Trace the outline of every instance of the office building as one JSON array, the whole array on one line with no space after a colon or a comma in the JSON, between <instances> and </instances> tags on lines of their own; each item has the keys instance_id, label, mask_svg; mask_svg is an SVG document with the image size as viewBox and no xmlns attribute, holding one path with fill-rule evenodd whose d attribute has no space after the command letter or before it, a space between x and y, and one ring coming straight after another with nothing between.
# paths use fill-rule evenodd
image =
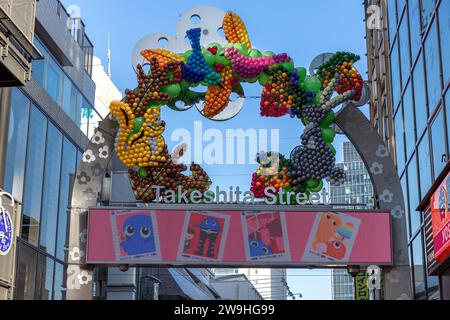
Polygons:
<instances>
[{"instance_id":1,"label":"office building","mask_svg":"<svg viewBox=\"0 0 450 320\"><path fill-rule=\"evenodd\" d=\"M450 270L447 263L437 263L434 254L431 215L426 206L417 211L420 203L428 203L431 195L448 173L450 114L450 0L444 0L386 0L366 1L367 21L368 77L372 87L371 114L371 122L390 147L391 154L396 162L405 197L412 285L416 299L450 299Z\"/></svg>"},{"instance_id":2,"label":"office building","mask_svg":"<svg viewBox=\"0 0 450 320\"><path fill-rule=\"evenodd\" d=\"M92 79L92 59L93 47L84 30L84 23L78 19L73 20L58 0L41 0L36 3L35 34L32 40L42 59L32 61L32 73L28 81L14 85L25 85L20 87L1 88L1 120L7 139L0 151L0 188L14 196L17 206L12 215L18 217L17 240L12 251L14 263L8 266L9 274L0 286L8 289L7 298L21 300L46 299L65 300L66 284L69 202L73 177L88 139L80 129L83 110L93 109L95 94L95 85ZM3 258L0 264L6 263Z\"/></svg>"}]
</instances>

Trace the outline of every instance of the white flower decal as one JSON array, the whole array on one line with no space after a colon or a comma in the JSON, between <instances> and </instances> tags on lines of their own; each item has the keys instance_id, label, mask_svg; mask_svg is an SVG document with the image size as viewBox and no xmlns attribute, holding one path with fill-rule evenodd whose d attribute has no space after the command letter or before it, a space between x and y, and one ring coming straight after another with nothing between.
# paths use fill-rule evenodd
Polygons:
<instances>
[{"instance_id":1,"label":"white flower decal","mask_svg":"<svg viewBox=\"0 0 450 320\"><path fill-rule=\"evenodd\" d=\"M374 162L371 167L370 170L370 172L374 175L381 175L383 173L384 167L383 165L377 162Z\"/></svg>"},{"instance_id":2,"label":"white flower decal","mask_svg":"<svg viewBox=\"0 0 450 320\"><path fill-rule=\"evenodd\" d=\"M94 144L98 145L106 143L105 142L105 138L104 138L102 133L101 131L97 131L94 135L91 140Z\"/></svg>"},{"instance_id":3,"label":"white flower decal","mask_svg":"<svg viewBox=\"0 0 450 320\"><path fill-rule=\"evenodd\" d=\"M95 161L96 159L96 158L92 150L88 149L88 151L87 149L83 155L82 161L86 163L90 163Z\"/></svg>"},{"instance_id":4,"label":"white flower decal","mask_svg":"<svg viewBox=\"0 0 450 320\"><path fill-rule=\"evenodd\" d=\"M92 280L92 276L86 271L82 271L78 276L79 283L82 285L86 285L90 283Z\"/></svg>"},{"instance_id":5,"label":"white flower decal","mask_svg":"<svg viewBox=\"0 0 450 320\"><path fill-rule=\"evenodd\" d=\"M400 219L405 215L405 211L403 210L401 206L395 206L391 211L391 215L393 218Z\"/></svg>"},{"instance_id":6,"label":"white flower decal","mask_svg":"<svg viewBox=\"0 0 450 320\"><path fill-rule=\"evenodd\" d=\"M384 145L380 145L377 150L376 152L376 156L381 158L385 158L389 156L389 152L388 148Z\"/></svg>"},{"instance_id":7,"label":"white flower decal","mask_svg":"<svg viewBox=\"0 0 450 320\"><path fill-rule=\"evenodd\" d=\"M384 203L392 203L394 196L394 194L390 191L386 189L386 190L382 191L384 192L380 195L380 200Z\"/></svg>"},{"instance_id":8,"label":"white flower decal","mask_svg":"<svg viewBox=\"0 0 450 320\"><path fill-rule=\"evenodd\" d=\"M69 253L70 257L72 261L80 261L81 258L84 257L84 252L77 247L74 247Z\"/></svg>"},{"instance_id":9,"label":"white flower decal","mask_svg":"<svg viewBox=\"0 0 450 320\"><path fill-rule=\"evenodd\" d=\"M109 155L109 147L107 146L105 146L99 149L99 157L103 159L108 159Z\"/></svg>"}]
</instances>

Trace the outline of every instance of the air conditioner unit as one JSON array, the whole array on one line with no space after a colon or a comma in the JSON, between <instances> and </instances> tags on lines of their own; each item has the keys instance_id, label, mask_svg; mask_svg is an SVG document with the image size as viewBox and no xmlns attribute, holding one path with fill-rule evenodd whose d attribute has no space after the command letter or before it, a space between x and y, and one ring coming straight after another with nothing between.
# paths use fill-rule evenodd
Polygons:
<instances>
[{"instance_id":1,"label":"air conditioner unit","mask_svg":"<svg viewBox=\"0 0 450 320\"><path fill-rule=\"evenodd\" d=\"M40 55L33 45L35 21L36 9L36 0L0 0L0 87L19 86L25 85L31 76L31 63L32 59L39 59Z\"/></svg>"}]
</instances>

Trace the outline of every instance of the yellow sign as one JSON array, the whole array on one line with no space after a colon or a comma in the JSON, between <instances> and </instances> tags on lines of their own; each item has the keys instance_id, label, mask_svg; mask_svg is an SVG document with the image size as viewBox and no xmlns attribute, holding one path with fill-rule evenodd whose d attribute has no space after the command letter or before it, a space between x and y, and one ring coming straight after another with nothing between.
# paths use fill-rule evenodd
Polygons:
<instances>
[{"instance_id":1,"label":"yellow sign","mask_svg":"<svg viewBox=\"0 0 450 320\"><path fill-rule=\"evenodd\" d=\"M356 276L354 280L355 286L355 299L359 301L368 300L370 299L369 290L368 285L367 287L368 276L366 272L361 272L356 275Z\"/></svg>"}]
</instances>

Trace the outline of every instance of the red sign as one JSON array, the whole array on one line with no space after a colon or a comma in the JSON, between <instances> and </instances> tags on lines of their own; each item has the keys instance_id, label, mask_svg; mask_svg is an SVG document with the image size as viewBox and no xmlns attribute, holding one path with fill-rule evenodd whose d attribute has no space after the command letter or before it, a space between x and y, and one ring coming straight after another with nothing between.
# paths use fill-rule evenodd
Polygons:
<instances>
[{"instance_id":1,"label":"red sign","mask_svg":"<svg viewBox=\"0 0 450 320\"><path fill-rule=\"evenodd\" d=\"M435 258L439 263L443 263L450 255L450 205L449 201L450 181L450 174L441 184L437 190L433 195L431 199L431 209L433 233Z\"/></svg>"},{"instance_id":2,"label":"red sign","mask_svg":"<svg viewBox=\"0 0 450 320\"><path fill-rule=\"evenodd\" d=\"M232 266L293 267L309 266L362 265L391 265L392 260L390 236L390 213L370 212L290 212L268 211L189 210L91 209L89 216L87 262L91 264L116 265L122 264L137 265L174 265L211 267Z\"/></svg>"}]
</instances>

